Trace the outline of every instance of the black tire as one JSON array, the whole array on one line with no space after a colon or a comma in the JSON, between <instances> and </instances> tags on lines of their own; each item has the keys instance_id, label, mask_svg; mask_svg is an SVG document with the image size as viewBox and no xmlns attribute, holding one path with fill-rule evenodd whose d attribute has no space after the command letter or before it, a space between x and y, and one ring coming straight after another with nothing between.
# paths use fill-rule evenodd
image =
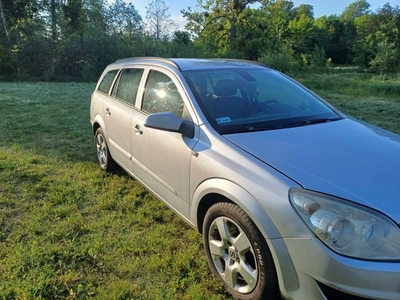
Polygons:
<instances>
[{"instance_id":1,"label":"black tire","mask_svg":"<svg viewBox=\"0 0 400 300\"><path fill-rule=\"evenodd\" d=\"M109 172L114 171L117 167L117 165L113 159L109 151L105 136L101 128L98 128L95 133L95 144L97 160L101 169L104 171Z\"/></svg>"},{"instance_id":2,"label":"black tire","mask_svg":"<svg viewBox=\"0 0 400 300\"><path fill-rule=\"evenodd\" d=\"M275 267L271 253L265 240L258 229L246 213L237 205L230 203L217 203L207 211L203 225L203 233L204 245L209 265L215 275L224 285L227 290L235 299L248 300L252 300L281 299Z\"/></svg>"}]
</instances>

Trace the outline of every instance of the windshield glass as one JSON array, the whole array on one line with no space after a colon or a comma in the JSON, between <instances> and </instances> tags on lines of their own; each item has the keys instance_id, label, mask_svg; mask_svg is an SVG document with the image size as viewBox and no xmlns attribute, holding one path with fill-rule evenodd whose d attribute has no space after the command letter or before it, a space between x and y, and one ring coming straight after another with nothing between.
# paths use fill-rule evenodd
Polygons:
<instances>
[{"instance_id":1,"label":"windshield glass","mask_svg":"<svg viewBox=\"0 0 400 300\"><path fill-rule=\"evenodd\" d=\"M200 106L211 125L221 134L238 132L273 129L286 127L307 125L315 123L326 122L340 119L338 114L308 91L285 76L273 70L266 68L239 68L237 69L219 69L192 71L185 72L185 76L195 95Z\"/></svg>"}]
</instances>

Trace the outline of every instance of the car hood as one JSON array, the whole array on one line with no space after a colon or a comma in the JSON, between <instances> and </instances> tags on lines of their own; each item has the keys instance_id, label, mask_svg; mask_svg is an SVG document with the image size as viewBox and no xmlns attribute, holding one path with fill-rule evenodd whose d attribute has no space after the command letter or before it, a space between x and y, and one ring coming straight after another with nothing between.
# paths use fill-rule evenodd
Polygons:
<instances>
[{"instance_id":1,"label":"car hood","mask_svg":"<svg viewBox=\"0 0 400 300\"><path fill-rule=\"evenodd\" d=\"M226 139L292 179L305 188L341 197L379 210L400 224L400 137L394 134L376 127L351 119L343 119L338 121L284 129L223 135Z\"/></svg>"}]
</instances>

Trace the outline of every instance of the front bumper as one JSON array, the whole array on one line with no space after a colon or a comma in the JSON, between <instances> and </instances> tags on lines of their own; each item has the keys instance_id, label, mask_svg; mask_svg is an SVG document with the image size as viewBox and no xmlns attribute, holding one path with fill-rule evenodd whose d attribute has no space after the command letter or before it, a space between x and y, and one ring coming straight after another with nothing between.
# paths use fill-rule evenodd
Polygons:
<instances>
[{"instance_id":1,"label":"front bumper","mask_svg":"<svg viewBox=\"0 0 400 300\"><path fill-rule=\"evenodd\" d=\"M298 278L298 285L291 285L292 279L288 280L279 274L281 292L286 299L334 299L327 294L331 289L336 290L343 300L346 295L351 299L353 295L362 299L400 299L400 262L378 262L359 260L342 256L335 253L321 243L318 239L308 238L302 238L300 239L283 239L287 250L292 261L293 267ZM283 271L277 266L278 272ZM278 257L283 254L275 253Z\"/></svg>"}]
</instances>

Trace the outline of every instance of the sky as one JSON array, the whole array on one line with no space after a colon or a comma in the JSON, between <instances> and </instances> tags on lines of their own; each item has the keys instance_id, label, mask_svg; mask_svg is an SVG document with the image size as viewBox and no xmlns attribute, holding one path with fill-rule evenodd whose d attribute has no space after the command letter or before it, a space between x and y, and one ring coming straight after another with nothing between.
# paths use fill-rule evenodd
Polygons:
<instances>
[{"instance_id":1,"label":"sky","mask_svg":"<svg viewBox=\"0 0 400 300\"><path fill-rule=\"evenodd\" d=\"M314 14L315 18L322 16L327 16L335 14L340 15L348 5L356 1L354 0L292 0L296 7L302 4L311 4L314 8ZM196 8L197 0L164 0L166 4L169 8L169 12L172 18L181 30L184 28L185 20L181 15L180 10L186 9L190 6L194 11ZM146 21L146 8L150 1L138 0L124 0L128 2L132 2L135 7L139 12L142 17L143 21ZM400 6L400 0L367 0L370 5L371 5L370 9L374 11L378 8L383 6L385 3L389 3L392 6Z\"/></svg>"}]
</instances>

